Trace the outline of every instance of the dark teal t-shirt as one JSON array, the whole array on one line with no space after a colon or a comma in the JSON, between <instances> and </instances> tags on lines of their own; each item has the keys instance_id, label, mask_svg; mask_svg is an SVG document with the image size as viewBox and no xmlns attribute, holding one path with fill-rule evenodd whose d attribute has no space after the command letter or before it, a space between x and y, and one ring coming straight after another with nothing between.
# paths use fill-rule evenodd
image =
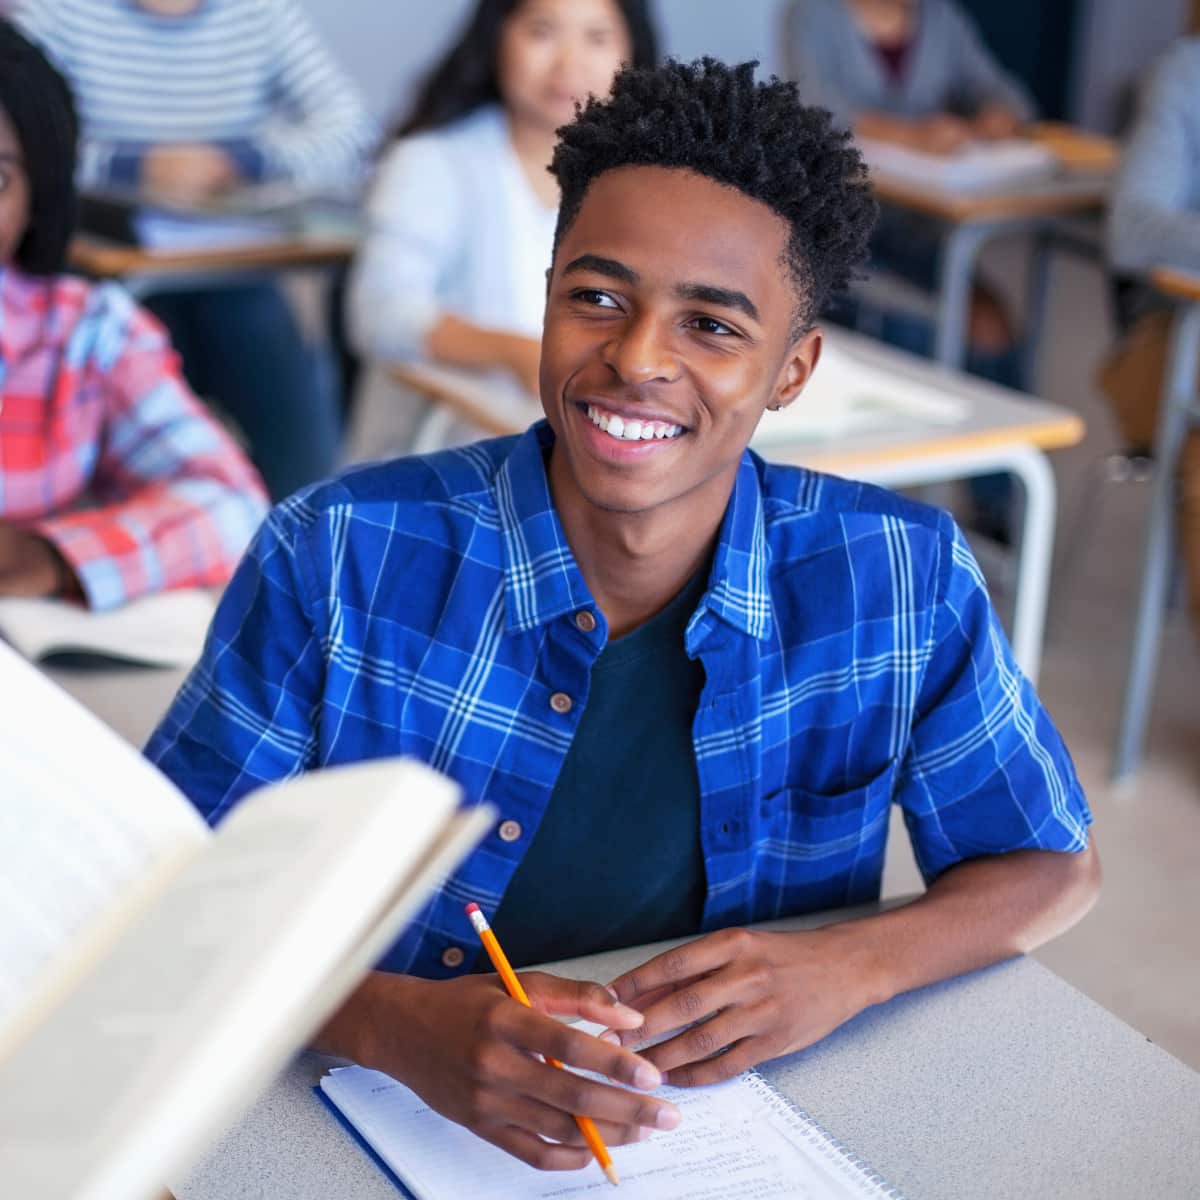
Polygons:
<instances>
[{"instance_id":1,"label":"dark teal t-shirt","mask_svg":"<svg viewBox=\"0 0 1200 1200\"><path fill-rule=\"evenodd\" d=\"M511 962L518 967L699 932L706 891L706 877L700 842L700 796L691 729L705 678L702 663L687 658L683 632L707 585L708 568L697 574L667 608L630 634L609 643L593 665L586 707L540 825L501 902L492 925ZM485 955L475 969L491 969Z\"/></svg>"}]
</instances>

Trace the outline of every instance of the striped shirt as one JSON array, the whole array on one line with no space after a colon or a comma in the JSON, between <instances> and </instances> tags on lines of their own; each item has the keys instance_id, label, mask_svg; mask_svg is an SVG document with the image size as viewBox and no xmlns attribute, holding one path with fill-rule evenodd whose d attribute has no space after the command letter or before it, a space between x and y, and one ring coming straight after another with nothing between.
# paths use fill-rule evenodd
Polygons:
<instances>
[{"instance_id":1,"label":"striped shirt","mask_svg":"<svg viewBox=\"0 0 1200 1200\"><path fill-rule=\"evenodd\" d=\"M244 455L188 391L161 327L114 284L94 285L75 278L34 279L10 267L0 269L0 521L21 524L51 541L76 573L91 608L110 608L149 592L178 587L224 585L266 510L264 489Z\"/></svg>"},{"instance_id":2,"label":"striped shirt","mask_svg":"<svg viewBox=\"0 0 1200 1200\"><path fill-rule=\"evenodd\" d=\"M220 145L230 151L246 181L283 180L308 188L334 188L354 181L375 134L357 87L338 69L295 0L201 0L194 13L182 16L155 15L130 0L20 0L15 19L55 60L73 86L83 128L79 179L85 187L138 183L142 154L153 145L195 143Z\"/></svg>"},{"instance_id":3,"label":"striped shirt","mask_svg":"<svg viewBox=\"0 0 1200 1200\"><path fill-rule=\"evenodd\" d=\"M693 725L705 873L704 930L866 901L879 895L890 804L901 805L924 877L932 879L963 859L1024 848L1081 851L1091 818L1065 746L1010 653L970 553L949 516L879 489L763 461L745 453L720 531L707 588L685 628L684 647L703 664L705 680ZM494 912L539 825L588 697L591 668L607 641L607 626L570 551L549 492L543 457L554 436L543 421L521 436L359 469L294 497L273 511L224 596L203 655L146 751L214 823L251 788L317 767L388 755L413 755L458 781L469 803L488 801L498 809L497 828L446 883L381 962L388 969L441 979L469 969L475 953L461 907L472 898Z\"/></svg>"}]
</instances>

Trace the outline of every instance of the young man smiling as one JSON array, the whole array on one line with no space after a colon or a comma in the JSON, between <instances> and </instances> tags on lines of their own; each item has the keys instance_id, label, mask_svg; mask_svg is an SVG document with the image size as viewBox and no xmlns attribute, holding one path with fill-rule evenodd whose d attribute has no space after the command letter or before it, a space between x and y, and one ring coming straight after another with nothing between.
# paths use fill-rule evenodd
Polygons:
<instances>
[{"instance_id":1,"label":"young man smiling","mask_svg":"<svg viewBox=\"0 0 1200 1200\"><path fill-rule=\"evenodd\" d=\"M859 157L822 111L801 107L791 86L708 61L629 72L564 130L553 166L563 194L548 291L540 385L547 420L520 437L363 469L297 497L274 512L224 599L206 653L147 751L217 821L252 785L322 765L393 753L421 757L500 810L495 835L469 859L324 1032L320 1044L401 1078L437 1109L542 1168L577 1168L589 1160L570 1114L591 1115L614 1144L678 1123L678 1111L649 1094L661 1081L701 1085L814 1042L861 1010L899 992L1028 950L1078 920L1098 887L1088 810L1061 739L1013 662L972 559L949 517L870 487L760 462L745 447L763 411L798 401L821 353L815 314L861 261L874 210ZM529 973L525 983L543 1013L523 1009L471 968L476 955L461 906L479 899L518 965L677 935L694 939L605 988ZM748 931L751 922L876 898L891 802L900 803L929 889L918 901L878 916L803 933ZM636 1089L626 1090L556 1072L533 1055L550 1055ZM597 1041L546 1016L577 1013L618 1030ZM637 1056L630 1047L688 1022L690 1029Z\"/></svg>"}]
</instances>

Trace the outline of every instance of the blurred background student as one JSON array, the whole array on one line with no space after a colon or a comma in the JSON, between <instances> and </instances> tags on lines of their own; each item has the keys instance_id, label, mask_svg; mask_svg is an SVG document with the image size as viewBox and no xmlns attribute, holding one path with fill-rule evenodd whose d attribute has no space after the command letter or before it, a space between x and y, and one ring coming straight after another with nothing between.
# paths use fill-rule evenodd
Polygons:
<instances>
[{"instance_id":1,"label":"blurred background student","mask_svg":"<svg viewBox=\"0 0 1200 1200\"><path fill-rule=\"evenodd\" d=\"M1126 148L1109 206L1108 241L1110 260L1119 274L1117 317L1125 338L1098 381L1112 403L1120 434L1131 451L1148 453L1153 447L1169 345L1171 313L1137 277L1160 265L1200 272L1200 37L1181 38L1165 55L1152 77ZM1178 534L1188 579L1189 612L1193 631L1200 637L1200 433L1192 432L1184 445L1179 466Z\"/></svg>"},{"instance_id":2,"label":"blurred background student","mask_svg":"<svg viewBox=\"0 0 1200 1200\"><path fill-rule=\"evenodd\" d=\"M951 0L793 0L786 13L785 46L789 73L809 102L827 107L858 136L896 143L931 154L951 154L973 141L1011 137L1033 114L1033 102L1022 86L1002 69L983 42L967 15ZM932 292L939 268L937 228L915 214L884 210L872 242L871 267ZM977 279L970 302L968 370L1007 386L1017 386L1020 371L1012 321L998 295ZM932 351L933 331L929 321L901 312L870 313L864 300L853 300L832 316L853 325L866 318L885 340L925 355ZM1010 537L1010 488L1004 475L973 483L974 514L967 520L973 528L1006 543Z\"/></svg>"},{"instance_id":3,"label":"blurred background student","mask_svg":"<svg viewBox=\"0 0 1200 1200\"><path fill-rule=\"evenodd\" d=\"M202 200L244 184L284 180L302 189L343 188L359 176L363 156L373 142L373 127L354 85L333 63L296 0L21 0L16 19L54 58L74 88L83 127L80 181L82 187L135 186L184 200ZM340 418L333 380L323 376L277 283L262 280L153 297L147 304L166 324L182 357L185 374L195 390L224 409L242 430L273 495L279 497L330 472L336 459Z\"/></svg>"},{"instance_id":4,"label":"blurred background student","mask_svg":"<svg viewBox=\"0 0 1200 1200\"><path fill-rule=\"evenodd\" d=\"M350 458L376 457L404 449L414 427L417 403L385 381L381 364L417 357L472 368L503 368L536 395L541 326L558 200L556 184L547 171L558 127L572 119L576 103L607 93L620 64L650 65L656 59L656 41L646 0L480 0L458 41L431 72L381 164L368 206L369 231L350 278L347 316L351 341L373 365L362 389L349 442Z\"/></svg>"},{"instance_id":5,"label":"blurred background student","mask_svg":"<svg viewBox=\"0 0 1200 1200\"><path fill-rule=\"evenodd\" d=\"M44 56L8 22L0 18L0 596L74 596L96 609L110 608L154 590L225 584L266 509L263 487L239 448L188 391L161 327L114 284L93 285L63 273L75 208L76 117L68 87Z\"/></svg>"}]
</instances>

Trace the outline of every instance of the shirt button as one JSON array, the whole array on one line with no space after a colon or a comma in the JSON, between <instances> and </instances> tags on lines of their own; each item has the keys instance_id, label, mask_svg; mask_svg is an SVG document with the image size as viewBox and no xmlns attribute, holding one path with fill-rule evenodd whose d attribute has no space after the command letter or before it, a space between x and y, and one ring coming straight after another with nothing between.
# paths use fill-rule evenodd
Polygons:
<instances>
[{"instance_id":1,"label":"shirt button","mask_svg":"<svg viewBox=\"0 0 1200 1200\"><path fill-rule=\"evenodd\" d=\"M465 959L464 951L460 947L454 946L449 946L443 952L441 958L442 963L445 967L453 969L461 967Z\"/></svg>"},{"instance_id":2,"label":"shirt button","mask_svg":"<svg viewBox=\"0 0 1200 1200\"><path fill-rule=\"evenodd\" d=\"M575 616L575 623L578 629L585 633L592 633L596 628L597 623L593 612L586 610L581 610Z\"/></svg>"},{"instance_id":3,"label":"shirt button","mask_svg":"<svg viewBox=\"0 0 1200 1200\"><path fill-rule=\"evenodd\" d=\"M511 843L516 841L521 837L522 831L521 825L517 822L510 819L502 822L498 829L498 833L501 840Z\"/></svg>"},{"instance_id":4,"label":"shirt button","mask_svg":"<svg viewBox=\"0 0 1200 1200\"><path fill-rule=\"evenodd\" d=\"M550 698L550 706L556 713L563 714L569 713L573 706L572 699L567 694L560 692L556 692Z\"/></svg>"}]
</instances>

